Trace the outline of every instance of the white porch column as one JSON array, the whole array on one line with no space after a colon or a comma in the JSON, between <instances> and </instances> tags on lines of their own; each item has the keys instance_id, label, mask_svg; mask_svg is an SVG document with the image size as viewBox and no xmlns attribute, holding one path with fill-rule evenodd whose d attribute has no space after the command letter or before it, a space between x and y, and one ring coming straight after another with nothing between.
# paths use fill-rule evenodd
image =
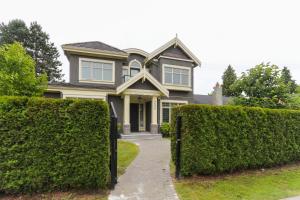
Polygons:
<instances>
[{"instance_id":1,"label":"white porch column","mask_svg":"<svg viewBox=\"0 0 300 200\"><path fill-rule=\"evenodd\" d=\"M151 117L151 133L153 134L157 134L158 132L157 116L157 96L153 96L152 98L152 102Z\"/></svg>"},{"instance_id":2,"label":"white porch column","mask_svg":"<svg viewBox=\"0 0 300 200\"><path fill-rule=\"evenodd\" d=\"M129 134L130 132L130 95L125 95L124 98L124 106L123 119L124 117L123 122L123 133L125 134Z\"/></svg>"}]
</instances>

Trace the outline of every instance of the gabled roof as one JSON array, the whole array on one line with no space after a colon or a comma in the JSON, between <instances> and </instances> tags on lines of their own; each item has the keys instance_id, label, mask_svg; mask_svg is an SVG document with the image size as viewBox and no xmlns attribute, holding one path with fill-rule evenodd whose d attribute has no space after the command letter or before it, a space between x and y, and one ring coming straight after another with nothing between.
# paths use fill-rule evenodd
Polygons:
<instances>
[{"instance_id":1,"label":"gabled roof","mask_svg":"<svg viewBox=\"0 0 300 200\"><path fill-rule=\"evenodd\" d=\"M144 79L146 79L152 84L163 94L168 97L169 95L169 91L165 88L164 88L162 84L155 79L151 74L144 69L143 68L140 72L126 82L121 85L118 88L117 86L116 93L118 94L122 93L124 91L139 80L143 78Z\"/></svg>"},{"instance_id":2,"label":"gabled roof","mask_svg":"<svg viewBox=\"0 0 300 200\"><path fill-rule=\"evenodd\" d=\"M149 53L143 50L135 48L127 48L129 49L124 49L122 50L130 54L139 54L145 57L148 57Z\"/></svg>"},{"instance_id":3,"label":"gabled roof","mask_svg":"<svg viewBox=\"0 0 300 200\"><path fill-rule=\"evenodd\" d=\"M66 44L62 45L63 50L68 51L80 52L84 53L84 52L107 55L112 55L124 57L128 57L128 53L117 48L109 45L102 42L96 41L89 41L91 42L74 43Z\"/></svg>"},{"instance_id":4,"label":"gabled roof","mask_svg":"<svg viewBox=\"0 0 300 200\"><path fill-rule=\"evenodd\" d=\"M201 61L184 45L181 41L182 40L179 40L177 36L162 46L150 53L148 57L146 59L146 63L152 59L156 56L161 53L167 49L172 46L179 46L194 62L199 66L201 65Z\"/></svg>"}]
</instances>

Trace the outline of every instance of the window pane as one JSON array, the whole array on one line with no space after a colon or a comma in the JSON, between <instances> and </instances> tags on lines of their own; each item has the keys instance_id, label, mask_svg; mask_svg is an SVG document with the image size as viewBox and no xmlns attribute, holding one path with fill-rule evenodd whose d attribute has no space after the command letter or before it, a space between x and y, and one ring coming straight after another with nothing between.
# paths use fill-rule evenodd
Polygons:
<instances>
[{"instance_id":1,"label":"window pane","mask_svg":"<svg viewBox=\"0 0 300 200\"><path fill-rule=\"evenodd\" d=\"M164 70L166 72L172 73L172 68L170 67L165 67Z\"/></svg>"},{"instance_id":2,"label":"window pane","mask_svg":"<svg viewBox=\"0 0 300 200\"><path fill-rule=\"evenodd\" d=\"M165 73L165 83L168 83L172 84L172 73Z\"/></svg>"},{"instance_id":3,"label":"window pane","mask_svg":"<svg viewBox=\"0 0 300 200\"><path fill-rule=\"evenodd\" d=\"M90 78L91 68L89 67L82 67L81 74L82 78L81 76L81 79L86 80L90 79L91 77Z\"/></svg>"},{"instance_id":4,"label":"window pane","mask_svg":"<svg viewBox=\"0 0 300 200\"><path fill-rule=\"evenodd\" d=\"M93 68L102 68L102 64L97 62L93 62L92 64Z\"/></svg>"},{"instance_id":5,"label":"window pane","mask_svg":"<svg viewBox=\"0 0 300 200\"><path fill-rule=\"evenodd\" d=\"M188 74L189 71L185 69L181 69L181 73L185 75L189 75Z\"/></svg>"},{"instance_id":6,"label":"window pane","mask_svg":"<svg viewBox=\"0 0 300 200\"><path fill-rule=\"evenodd\" d=\"M133 76L140 72L140 69L130 69L131 75L132 76Z\"/></svg>"},{"instance_id":7,"label":"window pane","mask_svg":"<svg viewBox=\"0 0 300 200\"><path fill-rule=\"evenodd\" d=\"M96 80L102 80L102 68L100 68L96 67L98 68L93 68L93 79Z\"/></svg>"},{"instance_id":8,"label":"window pane","mask_svg":"<svg viewBox=\"0 0 300 200\"><path fill-rule=\"evenodd\" d=\"M128 69L123 69L122 72L122 76L127 75L128 75Z\"/></svg>"},{"instance_id":9,"label":"window pane","mask_svg":"<svg viewBox=\"0 0 300 200\"><path fill-rule=\"evenodd\" d=\"M189 76L187 75L182 75L182 85L188 85L189 81Z\"/></svg>"},{"instance_id":10,"label":"window pane","mask_svg":"<svg viewBox=\"0 0 300 200\"><path fill-rule=\"evenodd\" d=\"M132 61L130 64L130 68L141 68L141 64L140 63L136 61Z\"/></svg>"},{"instance_id":11,"label":"window pane","mask_svg":"<svg viewBox=\"0 0 300 200\"><path fill-rule=\"evenodd\" d=\"M174 68L173 71L173 73L180 74L181 73L181 69L178 69Z\"/></svg>"},{"instance_id":12,"label":"window pane","mask_svg":"<svg viewBox=\"0 0 300 200\"><path fill-rule=\"evenodd\" d=\"M162 107L167 108L171 107L170 106L170 103L164 103L163 101L162 106Z\"/></svg>"},{"instance_id":13,"label":"window pane","mask_svg":"<svg viewBox=\"0 0 300 200\"><path fill-rule=\"evenodd\" d=\"M103 69L103 80L108 81L112 81L112 69Z\"/></svg>"},{"instance_id":14,"label":"window pane","mask_svg":"<svg viewBox=\"0 0 300 200\"><path fill-rule=\"evenodd\" d=\"M82 61L81 63L82 67L91 67L91 62L86 61Z\"/></svg>"},{"instance_id":15,"label":"window pane","mask_svg":"<svg viewBox=\"0 0 300 200\"><path fill-rule=\"evenodd\" d=\"M170 109L168 108L163 108L162 113L162 121L165 122L169 123L169 115Z\"/></svg>"},{"instance_id":16,"label":"window pane","mask_svg":"<svg viewBox=\"0 0 300 200\"><path fill-rule=\"evenodd\" d=\"M173 84L180 84L180 74L173 74Z\"/></svg>"}]
</instances>

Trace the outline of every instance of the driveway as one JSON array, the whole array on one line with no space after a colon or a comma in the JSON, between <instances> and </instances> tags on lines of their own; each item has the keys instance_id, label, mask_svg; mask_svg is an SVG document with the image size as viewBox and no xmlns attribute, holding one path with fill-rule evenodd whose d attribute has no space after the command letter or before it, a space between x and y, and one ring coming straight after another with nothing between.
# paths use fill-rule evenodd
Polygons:
<instances>
[{"instance_id":1,"label":"driveway","mask_svg":"<svg viewBox=\"0 0 300 200\"><path fill-rule=\"evenodd\" d=\"M136 159L135 159L127 169L125 173L118 179L118 183L115 188L111 193L108 200L178 200L178 198L173 185L169 167L170 159L170 141L167 139L163 139L159 136L150 135L148 136L139 136L130 138L125 140L133 142L139 146L140 152Z\"/></svg>"}]
</instances>

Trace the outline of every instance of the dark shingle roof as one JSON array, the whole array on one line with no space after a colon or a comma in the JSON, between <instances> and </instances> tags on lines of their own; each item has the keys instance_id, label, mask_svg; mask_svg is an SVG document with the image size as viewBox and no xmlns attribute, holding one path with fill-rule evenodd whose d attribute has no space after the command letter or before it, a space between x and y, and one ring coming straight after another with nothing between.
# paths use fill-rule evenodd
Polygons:
<instances>
[{"instance_id":1,"label":"dark shingle roof","mask_svg":"<svg viewBox=\"0 0 300 200\"><path fill-rule=\"evenodd\" d=\"M212 104L212 96L210 95L203 95L195 94L193 98L195 104ZM227 103L229 99L228 97L223 97L223 103L226 104L227 104Z\"/></svg>"},{"instance_id":2,"label":"dark shingle roof","mask_svg":"<svg viewBox=\"0 0 300 200\"><path fill-rule=\"evenodd\" d=\"M99 41L91 41L89 42L73 43L65 44L62 46L69 46L83 48L88 48L97 50L110 51L110 52L123 53L127 54L126 52L121 50L117 48L104 43Z\"/></svg>"}]
</instances>

